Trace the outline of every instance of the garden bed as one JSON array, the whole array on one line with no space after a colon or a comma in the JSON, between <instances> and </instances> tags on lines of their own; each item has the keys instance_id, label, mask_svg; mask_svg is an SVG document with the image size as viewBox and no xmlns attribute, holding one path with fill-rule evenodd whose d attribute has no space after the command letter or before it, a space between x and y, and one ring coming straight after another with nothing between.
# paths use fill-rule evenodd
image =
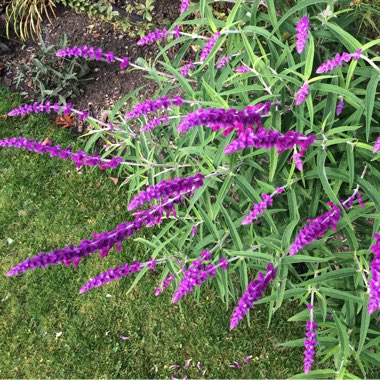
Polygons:
<instances>
[{"instance_id":1,"label":"garden bed","mask_svg":"<svg viewBox=\"0 0 380 380\"><path fill-rule=\"evenodd\" d=\"M135 61L138 57L144 57L148 60L154 57L158 51L156 45L139 47L136 43L139 37L131 37L119 29L115 29L113 24L98 18L89 18L86 13L76 13L70 8L58 5L56 12L56 16L51 23L45 18L42 24L42 39L47 46L57 44L63 34L67 35L68 44L80 46L85 44L89 46L101 47L106 51L113 51L116 55L129 57L131 61ZM111 109L123 96L142 85L146 85L141 94L147 96L156 89L153 81L146 79L141 71L128 72L119 70L118 65L108 65L103 62L94 62L89 63L91 71L87 76L88 82L82 85L80 96L69 99L75 108L82 110L89 110L93 116L101 118L103 110ZM26 78L17 89L14 83L15 79L19 73L21 68L31 64L40 43L28 39L24 45L13 34L8 43L12 52L0 55L0 62L6 66L0 74L0 82L11 90L25 93L24 101L33 101L40 95L33 88L31 78ZM179 3L168 0L159 0L156 4L153 14L153 21L158 25L170 25L178 16ZM0 35L5 35L5 26L2 22L0 26Z\"/></svg>"}]
</instances>

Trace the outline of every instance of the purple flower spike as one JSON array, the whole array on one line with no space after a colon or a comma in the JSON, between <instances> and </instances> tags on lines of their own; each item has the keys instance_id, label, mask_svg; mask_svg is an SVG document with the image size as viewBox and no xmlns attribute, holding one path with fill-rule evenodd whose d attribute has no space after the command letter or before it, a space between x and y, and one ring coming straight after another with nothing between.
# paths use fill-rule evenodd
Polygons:
<instances>
[{"instance_id":1,"label":"purple flower spike","mask_svg":"<svg viewBox=\"0 0 380 380\"><path fill-rule=\"evenodd\" d=\"M106 272L100 274L89 281L80 289L80 293L82 294L96 287L102 286L112 281L120 279L122 277L126 277L131 274L136 273L142 270L146 266L152 269L149 265L150 262L146 263L140 263L135 261L131 264L123 263L121 267L116 266L107 270Z\"/></svg>"},{"instance_id":2,"label":"purple flower spike","mask_svg":"<svg viewBox=\"0 0 380 380\"><path fill-rule=\"evenodd\" d=\"M308 310L310 310L310 319L306 323L306 338L304 341L305 350L304 353L304 373L307 373L311 371L314 360L315 351L314 349L318 344L316 340L315 341L316 336L315 332L318 328L316 324L313 319L313 315L312 311L314 306L308 305Z\"/></svg>"},{"instance_id":3,"label":"purple flower spike","mask_svg":"<svg viewBox=\"0 0 380 380\"><path fill-rule=\"evenodd\" d=\"M93 47L88 47L86 44L81 47L76 47L78 46L64 48L57 51L56 56L62 58L69 58L73 57L77 58L80 57L86 59L94 59L98 61L105 59L107 63L111 63L115 61L115 60L121 62L120 67L121 69L125 69L129 65L129 61L128 57L121 58L115 56L114 52L110 51L111 52L105 52L100 48L96 49Z\"/></svg>"},{"instance_id":4,"label":"purple flower spike","mask_svg":"<svg viewBox=\"0 0 380 380\"><path fill-rule=\"evenodd\" d=\"M363 50L359 49L354 53L350 54L346 52L344 52L340 55L341 54L336 54L334 59L330 60L328 60L322 64L317 68L316 73L320 74L325 73L331 71L337 67L337 66L342 67L344 62L348 63L351 59L358 60L360 57L362 51Z\"/></svg>"},{"instance_id":5,"label":"purple flower spike","mask_svg":"<svg viewBox=\"0 0 380 380\"><path fill-rule=\"evenodd\" d=\"M258 272L257 279L249 283L245 292L242 297L239 301L233 312L232 316L230 320L230 329L232 330L243 320L244 316L248 313L248 309L253 307L253 303L258 301L262 296L268 284L273 281L276 275L276 270L270 262L266 269L266 273L264 276L262 272Z\"/></svg>"},{"instance_id":6,"label":"purple flower spike","mask_svg":"<svg viewBox=\"0 0 380 380\"><path fill-rule=\"evenodd\" d=\"M203 185L204 177L202 174L197 174L194 176L180 178L176 178L170 181L163 180L156 185L149 186L146 190L142 191L136 196L132 199L128 206L128 210L131 211L145 204L150 202L155 199L158 200L164 197L174 197L179 195L183 193L188 193L193 194L194 191Z\"/></svg>"},{"instance_id":7,"label":"purple flower spike","mask_svg":"<svg viewBox=\"0 0 380 380\"><path fill-rule=\"evenodd\" d=\"M255 106L247 106L245 110L237 110L233 108L229 109L218 108L200 109L186 115L178 126L178 133L186 133L188 130L197 126L204 125L210 128L214 131L218 131L220 128L224 130L224 136L236 129L243 131L245 126L252 128L256 125L261 126L261 116L265 114L269 111L271 103L267 102L265 103L261 103Z\"/></svg>"},{"instance_id":8,"label":"purple flower spike","mask_svg":"<svg viewBox=\"0 0 380 380\"><path fill-rule=\"evenodd\" d=\"M296 94L296 105L300 105L305 102L306 99L309 94L309 84L306 82L298 91Z\"/></svg>"},{"instance_id":9,"label":"purple flower spike","mask_svg":"<svg viewBox=\"0 0 380 380\"><path fill-rule=\"evenodd\" d=\"M370 248L374 254L374 259L370 265L371 271L371 278L369 286L369 292L370 298L368 306L368 313L371 314L375 312L376 310L380 310L380 234L375 234L374 237L376 239L376 243Z\"/></svg>"},{"instance_id":10,"label":"purple flower spike","mask_svg":"<svg viewBox=\"0 0 380 380\"><path fill-rule=\"evenodd\" d=\"M19 138L13 138L2 140L0 140L0 147L10 147L22 149L26 149L30 151L42 154L48 154L52 157L57 157L63 159L69 159L75 163L77 168L81 168L83 166L98 166L101 170L108 167L117 168L122 162L122 157L115 157L109 160L100 158L97 154L92 156L83 151L73 153L72 148L63 148L59 146L53 146L49 143L47 144L41 141L36 141L33 139L27 139L23 137Z\"/></svg>"},{"instance_id":11,"label":"purple flower spike","mask_svg":"<svg viewBox=\"0 0 380 380\"><path fill-rule=\"evenodd\" d=\"M273 202L273 200L271 196L263 193L262 198L264 200L254 205L253 209L249 212L247 216L242 220L242 224L245 225L250 224L254 221L252 220L257 220L259 215L264 214L265 210L268 206L272 206Z\"/></svg>"},{"instance_id":12,"label":"purple flower spike","mask_svg":"<svg viewBox=\"0 0 380 380\"><path fill-rule=\"evenodd\" d=\"M296 49L299 54L303 52L304 49L307 42L308 32L310 28L310 26L309 21L307 16L305 16L297 23L296 30L297 31L296 38Z\"/></svg>"},{"instance_id":13,"label":"purple flower spike","mask_svg":"<svg viewBox=\"0 0 380 380\"><path fill-rule=\"evenodd\" d=\"M209 261L211 258L211 254L207 251L203 251L201 255L201 259L193 261L190 265L188 269L184 268L183 270L184 278L180 280L180 284L177 289L173 296L172 303L176 303L186 295L194 290L196 286L201 286L203 282L216 275L216 271L218 268L227 269L228 260L224 259L221 259L218 265L215 266L212 264L205 265L204 261Z\"/></svg>"},{"instance_id":14,"label":"purple flower spike","mask_svg":"<svg viewBox=\"0 0 380 380\"><path fill-rule=\"evenodd\" d=\"M262 127L255 131L251 129L248 129L241 133L238 138L232 141L224 150L225 154L231 154L242 149L254 147L268 149L275 147L279 153L285 150L292 149L295 145L301 148L300 154L303 155L306 150L314 141L316 136L314 135L306 136L298 132L287 131L284 136L281 132L274 130L268 130Z\"/></svg>"},{"instance_id":15,"label":"purple flower spike","mask_svg":"<svg viewBox=\"0 0 380 380\"><path fill-rule=\"evenodd\" d=\"M120 65L120 69L122 70L126 69L129 65L129 59L128 57L124 57L121 62Z\"/></svg>"},{"instance_id":16,"label":"purple flower spike","mask_svg":"<svg viewBox=\"0 0 380 380\"><path fill-rule=\"evenodd\" d=\"M338 102L336 109L336 115L339 116L342 112L344 108L344 103L343 99L340 99Z\"/></svg>"},{"instance_id":17,"label":"purple flower spike","mask_svg":"<svg viewBox=\"0 0 380 380\"><path fill-rule=\"evenodd\" d=\"M380 151L380 135L375 142L373 149L373 153L376 153Z\"/></svg>"},{"instance_id":18,"label":"purple flower spike","mask_svg":"<svg viewBox=\"0 0 380 380\"><path fill-rule=\"evenodd\" d=\"M167 114L162 117L158 117L151 120L145 125L140 128L141 133L142 132L145 132L149 130L151 130L160 125L164 123L168 123L169 122Z\"/></svg>"},{"instance_id":19,"label":"purple flower spike","mask_svg":"<svg viewBox=\"0 0 380 380\"><path fill-rule=\"evenodd\" d=\"M228 62L232 59L232 55L231 54L228 56L224 56L217 62L216 67L218 69L220 69L227 65Z\"/></svg>"},{"instance_id":20,"label":"purple flower spike","mask_svg":"<svg viewBox=\"0 0 380 380\"><path fill-rule=\"evenodd\" d=\"M137 212L133 221L120 223L115 230L92 234L92 239L85 239L76 246L72 244L62 249L57 249L52 252L45 253L41 253L35 257L29 258L12 268L7 274L9 276L14 276L39 267L45 268L45 266L63 264L68 265L72 263L78 264L81 259L99 250L101 257L105 257L114 246L119 250L122 242L127 238L132 236L144 226L148 228L161 223L163 219L171 214L175 214L175 204L182 201L181 197L177 197L172 199L164 199L162 204L152 206L151 208Z\"/></svg>"},{"instance_id":21,"label":"purple flower spike","mask_svg":"<svg viewBox=\"0 0 380 380\"><path fill-rule=\"evenodd\" d=\"M240 73L247 73L251 71L251 70L248 66L242 65L244 66L241 66L235 69L235 72Z\"/></svg>"},{"instance_id":22,"label":"purple flower spike","mask_svg":"<svg viewBox=\"0 0 380 380\"><path fill-rule=\"evenodd\" d=\"M199 226L198 228L198 225L194 225L192 228L191 232L191 236L194 237L195 237L196 233L197 234Z\"/></svg>"},{"instance_id":23,"label":"purple flower spike","mask_svg":"<svg viewBox=\"0 0 380 380\"><path fill-rule=\"evenodd\" d=\"M183 102L182 98L178 96L172 99L168 99L165 95L164 97L153 100L148 100L142 103L134 104L131 111L124 116L126 119L130 119L138 117L142 115L146 115L149 113L157 111L159 109L167 109L172 106L182 106Z\"/></svg>"},{"instance_id":24,"label":"purple flower spike","mask_svg":"<svg viewBox=\"0 0 380 380\"><path fill-rule=\"evenodd\" d=\"M138 46L141 46L154 43L156 41L162 41L162 39L166 39L168 35L166 28L165 28L161 30L160 29L156 29L155 31L150 33L147 35L142 37L137 43Z\"/></svg>"},{"instance_id":25,"label":"purple flower spike","mask_svg":"<svg viewBox=\"0 0 380 380\"><path fill-rule=\"evenodd\" d=\"M333 208L315 219L307 220L307 225L301 229L295 241L292 245L289 251L289 255L293 255L297 253L307 245L316 240L322 237L327 231L330 228L335 231L336 226L340 219L340 215L341 211L339 207L330 202L329 201L328 205Z\"/></svg>"},{"instance_id":26,"label":"purple flower spike","mask_svg":"<svg viewBox=\"0 0 380 380\"><path fill-rule=\"evenodd\" d=\"M195 68L195 67L194 63L190 60L188 64L184 65L180 70L180 74L184 77L186 77L188 74L190 70L194 70Z\"/></svg>"},{"instance_id":27,"label":"purple flower spike","mask_svg":"<svg viewBox=\"0 0 380 380\"><path fill-rule=\"evenodd\" d=\"M342 206L346 209L346 210L350 208L350 209L353 208L353 203L355 200L356 199L361 207L365 207L365 205L361 198L360 193L355 191L346 201L341 201ZM348 202L348 206L347 204Z\"/></svg>"},{"instance_id":28,"label":"purple flower spike","mask_svg":"<svg viewBox=\"0 0 380 380\"><path fill-rule=\"evenodd\" d=\"M189 8L190 4L190 0L181 0L180 12L181 14L183 13Z\"/></svg>"},{"instance_id":29,"label":"purple flower spike","mask_svg":"<svg viewBox=\"0 0 380 380\"><path fill-rule=\"evenodd\" d=\"M214 33L214 36L209 38L201 53L200 57L200 61L203 62L205 61L208 56L211 52L221 34L219 32L215 32L217 33Z\"/></svg>"},{"instance_id":30,"label":"purple flower spike","mask_svg":"<svg viewBox=\"0 0 380 380\"><path fill-rule=\"evenodd\" d=\"M175 279L174 275L172 274L169 275L169 276L164 279L160 287L156 289L155 294L154 292L155 296L159 296L163 291L166 288L170 285L171 281Z\"/></svg>"},{"instance_id":31,"label":"purple flower spike","mask_svg":"<svg viewBox=\"0 0 380 380\"><path fill-rule=\"evenodd\" d=\"M263 194L262 197L263 201L258 203L259 204L254 204L253 208L246 217L242 220L242 224L245 225L250 224L254 221L252 220L257 220L259 215L264 213L265 210L268 206L272 206L273 202L273 201L272 197L285 191L283 187L278 187L271 195Z\"/></svg>"}]
</instances>

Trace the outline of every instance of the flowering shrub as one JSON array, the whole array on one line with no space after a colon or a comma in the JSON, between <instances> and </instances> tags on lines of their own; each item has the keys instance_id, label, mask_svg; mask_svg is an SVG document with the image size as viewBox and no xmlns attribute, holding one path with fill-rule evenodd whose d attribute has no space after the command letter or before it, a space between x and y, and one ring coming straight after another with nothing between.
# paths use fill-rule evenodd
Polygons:
<instances>
[{"instance_id":1,"label":"flowering shrub","mask_svg":"<svg viewBox=\"0 0 380 380\"><path fill-rule=\"evenodd\" d=\"M75 265L97 250L103 259L114 246L120 252L124 240L133 236L136 231L160 224L161 232L145 243L150 252L145 263L127 262L95 277L81 288L81 293L137 272L140 280L148 270L163 268L161 280L155 292L157 297L171 285L176 286L172 302L177 302L205 282L212 282L227 305L234 304L229 329L235 329L248 315L256 303L269 303L268 321L286 299L297 299L306 308L291 319L306 322L306 338L284 343L289 346L305 346L304 377L352 377L351 368L355 362L365 377L366 365L380 366L379 337L379 297L378 232L380 228L379 130L377 123L380 109L376 94L380 71L373 59L373 48L379 41L360 42L346 31L350 20L341 15L348 3L341 1L328 5L319 1L302 1L286 11L276 9L270 0L260 7L238 0L225 20L214 19L210 2L204 1L194 5L182 0L180 18L170 31L156 31L141 39L140 44L158 41L164 45L152 67L141 58L134 63L98 48L74 47L57 52L58 56L103 60L110 65L118 61L122 69L142 69L160 85L155 98L137 102L127 113L121 112L121 106L137 92L129 94L111 111L109 123L100 123L80 111L69 109L92 124L90 145L100 138L113 140L112 147L102 158L108 167L122 166L128 177L128 209L134 212L133 217L112 231L94 234L90 239L26 259L7 272L11 276L39 267L58 264ZM33 112L67 112L69 107L45 103L23 106L10 112L11 117ZM23 148L52 154L52 147L41 147L22 139L0 142L0 146ZM196 33L187 33L184 19L198 9L201 17L196 23ZM332 355L336 369L313 370L314 359L322 367ZM100 157L82 155L79 164L100 165ZM185 62L183 57L191 44L196 48L198 58ZM171 61L166 51L176 44L180 44L177 56ZM122 157L117 162L105 158L112 152ZM57 148L56 158L67 151ZM294 33L288 40L284 36L284 31ZM341 52L330 60L338 46ZM78 163L70 151L67 157Z\"/></svg>"}]
</instances>

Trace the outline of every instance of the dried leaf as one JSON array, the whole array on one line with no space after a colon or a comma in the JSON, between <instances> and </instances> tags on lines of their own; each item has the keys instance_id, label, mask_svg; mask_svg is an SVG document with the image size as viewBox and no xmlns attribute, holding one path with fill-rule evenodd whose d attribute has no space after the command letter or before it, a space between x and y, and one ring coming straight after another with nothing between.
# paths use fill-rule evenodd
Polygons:
<instances>
[{"instance_id":1,"label":"dried leaf","mask_svg":"<svg viewBox=\"0 0 380 380\"><path fill-rule=\"evenodd\" d=\"M42 145L47 145L51 143L51 139L50 141L49 138L45 138L42 143Z\"/></svg>"},{"instance_id":2,"label":"dried leaf","mask_svg":"<svg viewBox=\"0 0 380 380\"><path fill-rule=\"evenodd\" d=\"M8 116L7 114L3 115L0 115L0 118L4 119L2 120L7 120Z\"/></svg>"},{"instance_id":3,"label":"dried leaf","mask_svg":"<svg viewBox=\"0 0 380 380\"><path fill-rule=\"evenodd\" d=\"M74 117L73 117L69 115L64 115L56 117L55 124L63 128L73 127L74 125Z\"/></svg>"},{"instance_id":4,"label":"dried leaf","mask_svg":"<svg viewBox=\"0 0 380 380\"><path fill-rule=\"evenodd\" d=\"M110 180L116 185L118 185L119 180L118 179L118 178L113 177L109 177Z\"/></svg>"}]
</instances>

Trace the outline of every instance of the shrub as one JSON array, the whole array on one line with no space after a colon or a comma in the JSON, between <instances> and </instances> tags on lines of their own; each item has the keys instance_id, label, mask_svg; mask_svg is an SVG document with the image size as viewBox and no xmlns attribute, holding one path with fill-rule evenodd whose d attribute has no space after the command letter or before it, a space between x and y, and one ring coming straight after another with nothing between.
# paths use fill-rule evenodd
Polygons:
<instances>
[{"instance_id":1,"label":"shrub","mask_svg":"<svg viewBox=\"0 0 380 380\"><path fill-rule=\"evenodd\" d=\"M142 59L133 62L88 46L70 48L57 52L58 56L119 62L121 69L142 69L159 84L154 100L139 101L122 117L121 108L126 101L136 98L137 90L123 98L110 113L108 125L98 125L90 119L93 129L87 145L89 150L99 138L113 142L102 157L105 161L110 153L122 156L128 189L127 201L134 217L111 231L94 234L91 239L27 259L10 270L7 275L15 275L34 268L63 263L77 265L86 256L98 251L103 259L113 246L119 251L124 240L142 228L162 224L160 232L149 241L139 238L151 252L145 263L125 263L95 277L81 288L81 293L139 271L134 286L148 270L162 269L161 284L156 291L157 296L173 282L177 285L173 298L175 303L210 279L227 306L234 305L230 325L233 330L247 317L254 304L268 303L268 324L286 299L297 299L306 308L290 320L306 322L306 337L283 343L288 346L305 346L304 378L327 377L352 378L355 364L365 378L368 365L380 366L378 313L379 307L379 218L380 204L378 120L380 105L376 97L380 71L375 62L373 49L380 41L360 41L346 31L350 24L346 18L334 17L351 10L346 2L301 1L290 8L283 3L276 7L272 1L247 3L237 0L226 18L215 19L211 0L196 4L182 1L182 14L171 30L158 30L141 39L138 44L165 42L152 66ZM63 107L45 104L22 107L13 113L63 111ZM316 349L320 368L332 357L335 369L312 370ZM178 51L173 60L166 51L179 43ZM41 149L37 142L24 143L29 150ZM199 18L186 21L186 17L199 10Z\"/></svg>"},{"instance_id":2,"label":"shrub","mask_svg":"<svg viewBox=\"0 0 380 380\"><path fill-rule=\"evenodd\" d=\"M84 78L89 74L90 70L87 62L78 62L74 60L63 60L56 57L56 50L63 48L67 45L67 38L64 33L60 39L59 44L47 46L46 45L40 35L39 40L40 44L36 51L35 57L30 63L20 67L20 71L14 79L14 83L17 88L28 79L33 85L33 90L40 93L38 100L41 101L48 99L54 99L58 98L63 104L67 99L76 97L80 95L80 87L86 79ZM27 95L25 92L21 95Z\"/></svg>"}]
</instances>

